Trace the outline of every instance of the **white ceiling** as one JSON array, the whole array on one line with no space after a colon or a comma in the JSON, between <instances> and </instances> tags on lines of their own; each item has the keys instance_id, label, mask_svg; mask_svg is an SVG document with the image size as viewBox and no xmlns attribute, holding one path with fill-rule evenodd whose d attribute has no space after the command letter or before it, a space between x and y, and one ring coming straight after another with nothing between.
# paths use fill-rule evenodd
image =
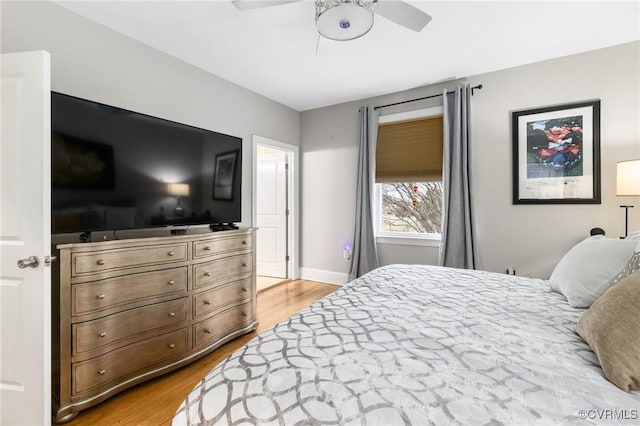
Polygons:
<instances>
[{"instance_id":1,"label":"white ceiling","mask_svg":"<svg viewBox=\"0 0 640 426\"><path fill-rule=\"evenodd\" d=\"M422 32L416 33L377 16L372 30L363 37L352 41L338 42L318 37L315 27L315 8L312 0L240 12L227 0L210 1L105 1L55 2L70 10L146 44L299 111L361 99L402 90L614 45L640 39L640 1L571 1L567 2L481 1L408 1L430 15L433 19Z\"/></svg>"}]
</instances>

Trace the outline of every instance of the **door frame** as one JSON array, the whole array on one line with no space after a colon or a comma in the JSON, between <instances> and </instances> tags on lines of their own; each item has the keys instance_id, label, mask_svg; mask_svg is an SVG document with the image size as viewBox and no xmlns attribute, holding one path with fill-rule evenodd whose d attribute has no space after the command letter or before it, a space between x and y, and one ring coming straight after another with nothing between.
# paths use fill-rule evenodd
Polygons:
<instances>
[{"instance_id":1,"label":"door frame","mask_svg":"<svg viewBox=\"0 0 640 426\"><path fill-rule=\"evenodd\" d=\"M299 209L299 147L279 141L253 134L252 137L252 212L251 223L254 228L257 223L257 148L260 145L288 152L289 154L289 172L287 176L288 189L287 206L289 210L289 214L287 218L287 242L289 261L287 264L287 278L295 280L300 278L299 255L299 217L298 213Z\"/></svg>"}]
</instances>

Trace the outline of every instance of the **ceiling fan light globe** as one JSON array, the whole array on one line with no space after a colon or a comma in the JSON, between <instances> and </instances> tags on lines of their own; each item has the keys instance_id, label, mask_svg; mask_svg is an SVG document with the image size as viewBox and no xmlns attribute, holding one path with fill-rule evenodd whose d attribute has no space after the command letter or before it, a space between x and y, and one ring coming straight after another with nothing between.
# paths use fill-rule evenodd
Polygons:
<instances>
[{"instance_id":1,"label":"ceiling fan light globe","mask_svg":"<svg viewBox=\"0 0 640 426\"><path fill-rule=\"evenodd\" d=\"M342 41L351 40L363 36L372 28L374 20L373 7L373 0L348 1L324 0L316 0L316 23L318 32L324 37L334 40Z\"/></svg>"}]
</instances>

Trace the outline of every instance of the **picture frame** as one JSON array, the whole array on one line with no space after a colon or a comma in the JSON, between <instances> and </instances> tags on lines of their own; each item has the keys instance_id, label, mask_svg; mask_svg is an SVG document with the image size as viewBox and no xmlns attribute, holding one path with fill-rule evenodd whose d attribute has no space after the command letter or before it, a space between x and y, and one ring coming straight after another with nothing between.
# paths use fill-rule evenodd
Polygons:
<instances>
[{"instance_id":1,"label":"picture frame","mask_svg":"<svg viewBox=\"0 0 640 426\"><path fill-rule=\"evenodd\" d=\"M600 100L587 101L518 111L512 112L513 174L513 204L601 204L600 179Z\"/></svg>"},{"instance_id":2,"label":"picture frame","mask_svg":"<svg viewBox=\"0 0 640 426\"><path fill-rule=\"evenodd\" d=\"M213 185L213 200L226 201L233 201L234 197L234 183L236 165L239 152L236 150L217 154L216 153L215 161L215 165Z\"/></svg>"}]
</instances>

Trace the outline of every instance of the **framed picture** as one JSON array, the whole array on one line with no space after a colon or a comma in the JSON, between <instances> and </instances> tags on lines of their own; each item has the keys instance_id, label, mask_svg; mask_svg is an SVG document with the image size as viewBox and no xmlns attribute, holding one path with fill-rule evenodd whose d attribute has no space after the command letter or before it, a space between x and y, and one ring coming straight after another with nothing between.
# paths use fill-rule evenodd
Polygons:
<instances>
[{"instance_id":1,"label":"framed picture","mask_svg":"<svg viewBox=\"0 0 640 426\"><path fill-rule=\"evenodd\" d=\"M213 200L233 201L234 195L234 180L238 151L232 151L230 152L216 154L213 188Z\"/></svg>"},{"instance_id":2,"label":"framed picture","mask_svg":"<svg viewBox=\"0 0 640 426\"><path fill-rule=\"evenodd\" d=\"M512 112L513 149L513 204L601 204L600 183L600 100L583 102Z\"/></svg>"}]
</instances>

